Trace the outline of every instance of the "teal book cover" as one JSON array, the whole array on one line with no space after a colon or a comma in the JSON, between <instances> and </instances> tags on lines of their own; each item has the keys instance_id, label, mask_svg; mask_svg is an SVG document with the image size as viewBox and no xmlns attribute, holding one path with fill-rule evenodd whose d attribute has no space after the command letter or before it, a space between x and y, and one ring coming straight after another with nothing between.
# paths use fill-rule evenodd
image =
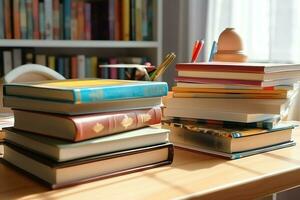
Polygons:
<instances>
[{"instance_id":1,"label":"teal book cover","mask_svg":"<svg viewBox=\"0 0 300 200\"><path fill-rule=\"evenodd\" d=\"M44 81L28 83L12 83L4 85L4 96L14 96L28 98L40 99L72 103L76 104L89 103L97 103L105 101L144 98L166 96L168 92L168 87L167 83L163 82L137 81L124 80L106 79L71 79L67 80L60 80Z\"/></svg>"},{"instance_id":2,"label":"teal book cover","mask_svg":"<svg viewBox=\"0 0 300 200\"><path fill-rule=\"evenodd\" d=\"M64 11L63 20L64 28L63 26L64 32L64 39L66 40L70 40L71 38L71 25L70 27L71 23L71 0L64 0L63 3L63 7Z\"/></svg>"}]
</instances>

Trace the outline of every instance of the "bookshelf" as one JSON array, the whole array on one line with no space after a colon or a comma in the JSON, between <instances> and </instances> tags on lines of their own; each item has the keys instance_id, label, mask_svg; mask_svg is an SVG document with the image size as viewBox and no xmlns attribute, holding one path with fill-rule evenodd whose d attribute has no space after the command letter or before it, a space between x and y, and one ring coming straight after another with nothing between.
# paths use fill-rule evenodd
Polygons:
<instances>
[{"instance_id":1,"label":"bookshelf","mask_svg":"<svg viewBox=\"0 0 300 200\"><path fill-rule=\"evenodd\" d=\"M77 55L109 57L146 57L154 66L160 63L162 59L162 0L155 1L153 0L153 22L152 31L153 35L151 40L145 40L139 41L131 40L127 41L123 40L58 40L32 39L0 39L0 49L2 54L4 50L8 50L19 49L24 50L29 49L35 53L33 54L44 54L54 56L68 56ZM1 61L1 67L3 67L3 61ZM91 2L89 1L82 1L85 2ZM12 31L14 30L12 25Z\"/></svg>"}]
</instances>

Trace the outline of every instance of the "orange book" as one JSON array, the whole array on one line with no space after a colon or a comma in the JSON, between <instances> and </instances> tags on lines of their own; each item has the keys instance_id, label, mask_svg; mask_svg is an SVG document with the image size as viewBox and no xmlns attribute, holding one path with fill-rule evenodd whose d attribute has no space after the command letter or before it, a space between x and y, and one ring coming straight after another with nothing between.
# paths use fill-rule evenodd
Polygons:
<instances>
[{"instance_id":1,"label":"orange book","mask_svg":"<svg viewBox=\"0 0 300 200\"><path fill-rule=\"evenodd\" d=\"M72 79L77 78L78 78L78 68L77 64L78 66L77 60L77 56L73 56L71 59L71 77Z\"/></svg>"},{"instance_id":2,"label":"orange book","mask_svg":"<svg viewBox=\"0 0 300 200\"><path fill-rule=\"evenodd\" d=\"M53 18L52 16L53 24L53 39L57 39L56 40L60 39L59 36L60 33L59 28L59 21L60 21L59 17L60 17L59 13L60 9L59 0L53 0Z\"/></svg>"},{"instance_id":3,"label":"orange book","mask_svg":"<svg viewBox=\"0 0 300 200\"><path fill-rule=\"evenodd\" d=\"M5 38L8 39L12 39L12 35L11 18L12 17L10 0L4 0L4 15L5 31Z\"/></svg>"},{"instance_id":4,"label":"orange book","mask_svg":"<svg viewBox=\"0 0 300 200\"><path fill-rule=\"evenodd\" d=\"M130 0L122 0L122 18L123 16L122 21L122 39L128 41L130 38Z\"/></svg>"},{"instance_id":5,"label":"orange book","mask_svg":"<svg viewBox=\"0 0 300 200\"><path fill-rule=\"evenodd\" d=\"M32 1L33 9L32 7L33 11L33 38L36 39L40 39L39 24L39 0L34 0Z\"/></svg>"},{"instance_id":6,"label":"orange book","mask_svg":"<svg viewBox=\"0 0 300 200\"><path fill-rule=\"evenodd\" d=\"M114 31L115 29L114 36L115 40L121 40L122 38L122 28L121 24L122 26L121 20L122 22L121 15L121 0L115 0L114 9L115 18Z\"/></svg>"},{"instance_id":7,"label":"orange book","mask_svg":"<svg viewBox=\"0 0 300 200\"><path fill-rule=\"evenodd\" d=\"M73 40L77 40L78 38L78 33L77 28L78 30L77 19L77 2L75 1L71 1L71 39Z\"/></svg>"},{"instance_id":8,"label":"orange book","mask_svg":"<svg viewBox=\"0 0 300 200\"><path fill-rule=\"evenodd\" d=\"M85 25L84 22L84 2L82 1L78 1L77 4L77 35L79 40L83 40L85 35L84 31L85 29L84 30Z\"/></svg>"},{"instance_id":9,"label":"orange book","mask_svg":"<svg viewBox=\"0 0 300 200\"><path fill-rule=\"evenodd\" d=\"M18 0L14 0L13 5L13 10L14 14L13 18L14 22L14 38L17 39L21 39L20 21L20 1Z\"/></svg>"}]
</instances>

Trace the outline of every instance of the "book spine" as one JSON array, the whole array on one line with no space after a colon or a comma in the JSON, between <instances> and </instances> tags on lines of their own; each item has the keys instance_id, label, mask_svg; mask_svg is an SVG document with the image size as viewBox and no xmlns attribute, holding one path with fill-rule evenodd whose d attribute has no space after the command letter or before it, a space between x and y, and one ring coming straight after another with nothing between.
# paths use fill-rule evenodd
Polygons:
<instances>
[{"instance_id":1,"label":"book spine","mask_svg":"<svg viewBox=\"0 0 300 200\"><path fill-rule=\"evenodd\" d=\"M10 51L3 51L3 63L4 75L8 73L8 72L12 70L13 66L12 56L12 52Z\"/></svg>"},{"instance_id":2,"label":"book spine","mask_svg":"<svg viewBox=\"0 0 300 200\"><path fill-rule=\"evenodd\" d=\"M154 9L158 6L154 6L154 4L157 2L153 0L147 0L147 35L145 39L146 40L153 40L153 32L154 28L153 30L154 14Z\"/></svg>"},{"instance_id":3,"label":"book spine","mask_svg":"<svg viewBox=\"0 0 300 200\"><path fill-rule=\"evenodd\" d=\"M130 40L136 40L136 28L135 28L136 26L135 21L136 23L135 8L135 0L130 0Z\"/></svg>"},{"instance_id":4,"label":"book spine","mask_svg":"<svg viewBox=\"0 0 300 200\"><path fill-rule=\"evenodd\" d=\"M40 39L45 39L45 15L44 6L44 2L39 2L39 25Z\"/></svg>"},{"instance_id":5,"label":"book spine","mask_svg":"<svg viewBox=\"0 0 300 200\"><path fill-rule=\"evenodd\" d=\"M86 57L85 60L85 68L86 66L85 72L85 76L86 78L91 77L92 77L91 72L92 68L91 70L91 57Z\"/></svg>"},{"instance_id":6,"label":"book spine","mask_svg":"<svg viewBox=\"0 0 300 200\"><path fill-rule=\"evenodd\" d=\"M33 12L32 7L33 9L32 0L26 0L26 5L27 21L27 39L33 39Z\"/></svg>"},{"instance_id":7,"label":"book spine","mask_svg":"<svg viewBox=\"0 0 300 200\"><path fill-rule=\"evenodd\" d=\"M122 29L121 24L122 19L121 18L121 0L115 0L114 9L114 16L115 14L114 19L115 19L114 28L114 39L117 40L121 40L122 38L121 34L122 36L121 29Z\"/></svg>"},{"instance_id":8,"label":"book spine","mask_svg":"<svg viewBox=\"0 0 300 200\"><path fill-rule=\"evenodd\" d=\"M122 0L122 17L123 15L122 22L122 39L127 41L128 40L130 39L130 0Z\"/></svg>"},{"instance_id":9,"label":"book spine","mask_svg":"<svg viewBox=\"0 0 300 200\"><path fill-rule=\"evenodd\" d=\"M108 17L109 33L109 40L114 40L115 38L115 29L114 31L115 25L115 12L114 14L115 9L114 4L115 6L115 0L109 0L108 9L109 9L108 12Z\"/></svg>"},{"instance_id":10,"label":"book spine","mask_svg":"<svg viewBox=\"0 0 300 200\"><path fill-rule=\"evenodd\" d=\"M118 77L118 68L114 68L113 67L109 68L110 70L110 79L117 79ZM110 64L117 64L117 59L115 58L111 58L110 60Z\"/></svg>"},{"instance_id":11,"label":"book spine","mask_svg":"<svg viewBox=\"0 0 300 200\"><path fill-rule=\"evenodd\" d=\"M78 78L85 78L85 72L86 68L85 63L85 56L83 55L78 55L77 57L78 73Z\"/></svg>"},{"instance_id":12,"label":"book spine","mask_svg":"<svg viewBox=\"0 0 300 200\"><path fill-rule=\"evenodd\" d=\"M91 69L91 77L97 78L95 77L97 77L98 63L98 58L96 56L92 56L94 57L91 57L91 67L90 65Z\"/></svg>"},{"instance_id":13,"label":"book spine","mask_svg":"<svg viewBox=\"0 0 300 200\"><path fill-rule=\"evenodd\" d=\"M56 61L55 56L48 56L48 67L54 70L56 70L56 65L55 61L55 59Z\"/></svg>"},{"instance_id":14,"label":"book spine","mask_svg":"<svg viewBox=\"0 0 300 200\"><path fill-rule=\"evenodd\" d=\"M83 29L84 30L84 2L82 1L78 1L77 4L77 35L79 40L83 40L85 36Z\"/></svg>"},{"instance_id":15,"label":"book spine","mask_svg":"<svg viewBox=\"0 0 300 200\"><path fill-rule=\"evenodd\" d=\"M21 39L20 20L20 0L14 0L13 3L13 10L14 16L13 15L14 24L13 22L14 30L14 39ZM0 37L1 39L1 35Z\"/></svg>"},{"instance_id":16,"label":"book spine","mask_svg":"<svg viewBox=\"0 0 300 200\"><path fill-rule=\"evenodd\" d=\"M54 40L58 40L59 38L59 31L60 33L59 28L60 28L59 25L60 22L59 21L60 15L59 10L60 12L59 0L53 0L53 13L52 17L53 29L53 38Z\"/></svg>"},{"instance_id":17,"label":"book spine","mask_svg":"<svg viewBox=\"0 0 300 200\"><path fill-rule=\"evenodd\" d=\"M65 75L64 68L64 58L62 57L58 57L57 60L57 70L56 71L62 75L64 76Z\"/></svg>"},{"instance_id":18,"label":"book spine","mask_svg":"<svg viewBox=\"0 0 300 200\"><path fill-rule=\"evenodd\" d=\"M64 17L64 13L63 4L60 3L59 6L59 39L62 40L64 39L64 19L63 19Z\"/></svg>"},{"instance_id":19,"label":"book spine","mask_svg":"<svg viewBox=\"0 0 300 200\"><path fill-rule=\"evenodd\" d=\"M20 22L21 34L21 38L23 39L27 39L27 19L26 8L26 4L25 0L20 0Z\"/></svg>"},{"instance_id":20,"label":"book spine","mask_svg":"<svg viewBox=\"0 0 300 200\"><path fill-rule=\"evenodd\" d=\"M5 39L5 28L4 15L4 11L3 13L4 9L4 0L0 0L0 12L1 10L0 19L0 39Z\"/></svg>"},{"instance_id":21,"label":"book spine","mask_svg":"<svg viewBox=\"0 0 300 200\"><path fill-rule=\"evenodd\" d=\"M70 75L71 74L70 71L70 58L69 57L65 57L64 60L64 75L66 79L70 79L71 78Z\"/></svg>"},{"instance_id":22,"label":"book spine","mask_svg":"<svg viewBox=\"0 0 300 200\"><path fill-rule=\"evenodd\" d=\"M78 39L77 30L77 3L76 1L71 1L71 40L76 40Z\"/></svg>"},{"instance_id":23,"label":"book spine","mask_svg":"<svg viewBox=\"0 0 300 200\"><path fill-rule=\"evenodd\" d=\"M63 1L64 15L64 27L63 25L64 29L64 39L67 40L71 40L71 0L65 0Z\"/></svg>"},{"instance_id":24,"label":"book spine","mask_svg":"<svg viewBox=\"0 0 300 200\"><path fill-rule=\"evenodd\" d=\"M11 10L11 4L10 0L4 0L4 12L3 10L4 15L5 31L5 38L8 39L12 39L13 36L12 35L11 19L12 15Z\"/></svg>"},{"instance_id":25,"label":"book spine","mask_svg":"<svg viewBox=\"0 0 300 200\"><path fill-rule=\"evenodd\" d=\"M168 92L168 88L166 83L159 83L157 84L150 84L132 85L124 87L121 90L120 87L103 87L96 89L95 87L93 90L85 89L75 90L73 95L74 97L74 103L86 103L103 101L110 100L133 99L140 98L155 97L166 96Z\"/></svg>"},{"instance_id":26,"label":"book spine","mask_svg":"<svg viewBox=\"0 0 300 200\"><path fill-rule=\"evenodd\" d=\"M125 73L125 68L119 68L118 71L118 79L125 80L126 78L126 73L125 75L126 71Z\"/></svg>"},{"instance_id":27,"label":"book spine","mask_svg":"<svg viewBox=\"0 0 300 200\"><path fill-rule=\"evenodd\" d=\"M47 66L46 57L46 55L41 54L37 54L36 57L36 64L41 64L39 65Z\"/></svg>"},{"instance_id":28,"label":"book spine","mask_svg":"<svg viewBox=\"0 0 300 200\"><path fill-rule=\"evenodd\" d=\"M72 56L71 61L71 78L73 79L78 78L78 67L77 58L76 56Z\"/></svg>"},{"instance_id":29,"label":"book spine","mask_svg":"<svg viewBox=\"0 0 300 200\"><path fill-rule=\"evenodd\" d=\"M44 3L45 20L45 39L50 40L54 39L53 38L53 13L52 4L52 0L45 0Z\"/></svg>"},{"instance_id":30,"label":"book spine","mask_svg":"<svg viewBox=\"0 0 300 200\"><path fill-rule=\"evenodd\" d=\"M85 18L84 16L85 22L84 21L85 38L83 39L90 40L91 40L91 3L85 3L84 5L85 13L84 11Z\"/></svg>"},{"instance_id":31,"label":"book spine","mask_svg":"<svg viewBox=\"0 0 300 200\"><path fill-rule=\"evenodd\" d=\"M21 65L22 65L22 50L20 49L13 49L13 68L15 68Z\"/></svg>"},{"instance_id":32,"label":"book spine","mask_svg":"<svg viewBox=\"0 0 300 200\"><path fill-rule=\"evenodd\" d=\"M137 41L141 41L143 39L142 34L142 0L135 0L135 31L136 39Z\"/></svg>"},{"instance_id":33,"label":"book spine","mask_svg":"<svg viewBox=\"0 0 300 200\"><path fill-rule=\"evenodd\" d=\"M160 123L162 114L160 107L153 107L152 109L142 110L136 110L124 112L114 113L107 113L107 114L84 118L82 117L73 118L76 128L76 132L75 136L74 141L80 141L102 136L104 136L112 134L131 130L141 128L143 127Z\"/></svg>"},{"instance_id":34,"label":"book spine","mask_svg":"<svg viewBox=\"0 0 300 200\"><path fill-rule=\"evenodd\" d=\"M33 0L32 5L33 3L33 9L32 7L33 11L33 38L36 39L40 39L40 33L39 22L40 24L39 19L39 0Z\"/></svg>"}]
</instances>

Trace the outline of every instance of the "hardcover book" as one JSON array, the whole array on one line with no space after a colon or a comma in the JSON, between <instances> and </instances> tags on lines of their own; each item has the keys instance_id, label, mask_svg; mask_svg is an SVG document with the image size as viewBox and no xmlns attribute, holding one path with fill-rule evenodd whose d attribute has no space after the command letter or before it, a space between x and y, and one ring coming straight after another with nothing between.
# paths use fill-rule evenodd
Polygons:
<instances>
[{"instance_id":1,"label":"hardcover book","mask_svg":"<svg viewBox=\"0 0 300 200\"><path fill-rule=\"evenodd\" d=\"M12 83L4 85L4 96L15 96L27 98L41 99L62 102L67 102L77 104L93 103L107 101L131 99L154 97L159 97L167 95L168 89L167 83L163 82L156 82L117 80L88 79L87 79L77 79L73 80L56 80L27 83Z\"/></svg>"},{"instance_id":2,"label":"hardcover book","mask_svg":"<svg viewBox=\"0 0 300 200\"><path fill-rule=\"evenodd\" d=\"M288 129L267 133L248 136L236 137L238 138L220 136L208 133L204 133L192 131L185 128L175 127L169 127L171 132L170 137L170 141L176 146L182 147L194 150L216 152L217 155L222 155L227 156L233 159L236 158L243 157L243 155L249 155L259 153L268 150L276 149L276 147L288 146L292 144L292 129Z\"/></svg>"},{"instance_id":3,"label":"hardcover book","mask_svg":"<svg viewBox=\"0 0 300 200\"><path fill-rule=\"evenodd\" d=\"M22 148L7 143L4 147L4 160L16 167L29 174L32 175L48 185L53 189L79 184L101 179L115 176L134 172L148 169L172 163L173 157L173 148L172 144L164 144L145 147L117 152L101 155L91 156L86 158L58 163L45 158Z\"/></svg>"},{"instance_id":4,"label":"hardcover book","mask_svg":"<svg viewBox=\"0 0 300 200\"><path fill-rule=\"evenodd\" d=\"M167 143L170 130L153 127L145 127L147 128L142 128L104 137L96 138L88 140L75 143L50 137L40 135L18 130L13 128L5 128L6 136L6 142L11 143L42 155L52 160L60 162L65 161L88 157L90 156L104 154L126 150L149 146L160 144Z\"/></svg>"},{"instance_id":5,"label":"hardcover book","mask_svg":"<svg viewBox=\"0 0 300 200\"><path fill-rule=\"evenodd\" d=\"M136 110L132 110L120 112L102 113L98 114L82 115L70 116L35 112L31 112L19 110L14 110L15 122L14 127L18 129L55 137L73 141L80 141L121 132L141 128L143 127L160 123L161 119L161 108L157 106L149 109ZM32 122L38 122L33 125Z\"/></svg>"},{"instance_id":6,"label":"hardcover book","mask_svg":"<svg viewBox=\"0 0 300 200\"><path fill-rule=\"evenodd\" d=\"M132 99L128 100L108 101L97 103L74 104L66 102L52 101L42 100L36 99L22 98L11 96L4 96L3 100L3 104L7 107L24 110L34 111L38 111L52 113L56 113L70 115L87 114L96 113L111 112L129 110L142 109L151 108L155 106L160 106L162 105L161 101L161 97L145 98Z\"/></svg>"}]
</instances>

